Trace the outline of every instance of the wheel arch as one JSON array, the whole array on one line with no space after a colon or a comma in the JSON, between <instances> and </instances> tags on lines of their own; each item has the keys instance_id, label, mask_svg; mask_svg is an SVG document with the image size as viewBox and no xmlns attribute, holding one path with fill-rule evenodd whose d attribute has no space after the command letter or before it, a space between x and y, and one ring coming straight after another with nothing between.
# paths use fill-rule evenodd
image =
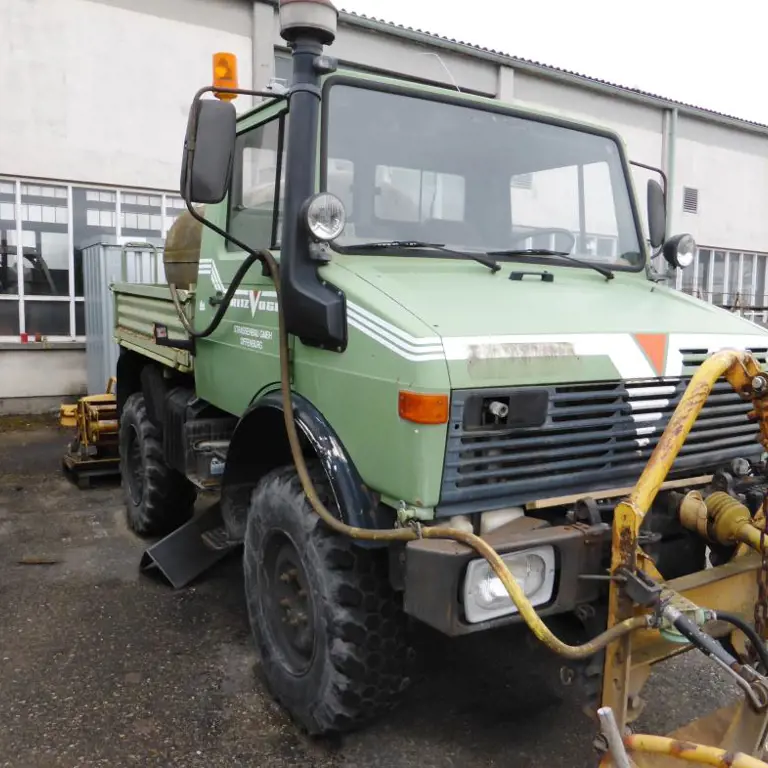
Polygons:
<instances>
[{"instance_id":1,"label":"wheel arch","mask_svg":"<svg viewBox=\"0 0 768 768\"><path fill-rule=\"evenodd\" d=\"M228 449L221 494L222 512L230 539L241 541L244 536L251 493L262 477L274 469L293 463L290 447L284 421L284 412L281 392L273 390L254 401L240 419ZM350 525L363 528L391 527L392 520L379 506L379 499L364 483L354 463L330 424L313 404L295 392L292 397L294 414L305 458L318 460L324 470L343 521ZM366 546L382 546L379 542L366 542Z\"/></svg>"}]
</instances>

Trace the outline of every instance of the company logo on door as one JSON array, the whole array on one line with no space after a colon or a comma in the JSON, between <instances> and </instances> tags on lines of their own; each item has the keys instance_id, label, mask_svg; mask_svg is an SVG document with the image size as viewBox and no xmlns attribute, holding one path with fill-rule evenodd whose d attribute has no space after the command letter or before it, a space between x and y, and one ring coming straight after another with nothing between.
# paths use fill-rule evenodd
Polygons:
<instances>
[{"instance_id":1,"label":"company logo on door","mask_svg":"<svg viewBox=\"0 0 768 768\"><path fill-rule=\"evenodd\" d=\"M276 292L272 291L237 291L230 304L234 307L244 309L250 309L252 317L259 311L266 312L277 312Z\"/></svg>"}]
</instances>

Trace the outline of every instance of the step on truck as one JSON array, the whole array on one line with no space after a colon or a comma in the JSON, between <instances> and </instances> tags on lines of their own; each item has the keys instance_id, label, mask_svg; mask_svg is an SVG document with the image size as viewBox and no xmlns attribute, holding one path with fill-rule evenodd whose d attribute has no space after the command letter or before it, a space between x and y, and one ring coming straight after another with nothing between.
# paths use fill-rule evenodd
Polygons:
<instances>
[{"instance_id":1,"label":"step on truck","mask_svg":"<svg viewBox=\"0 0 768 768\"><path fill-rule=\"evenodd\" d=\"M335 36L338 13L329 0L283 0L279 8L281 32L292 50L293 74L289 88L260 93L238 88L234 56L214 54L214 81L193 98L184 142L180 189L188 207L169 231L164 253L167 284L114 284L120 453L129 527L141 536L160 537L168 557L184 558L173 538L190 524L197 497L214 493L224 532L209 545L242 546L247 611L269 690L309 734L355 729L398 702L413 674L408 628L420 621L450 638L510 625L511 651L532 630L554 670L604 722L604 759L627 748L673 750L673 741L616 740L638 715L651 666L684 650L701 649L737 679L747 702L733 717L764 721L766 589L761 585L762 511L766 485L762 399L768 339L767 329L667 287L669 276L691 264L696 250L691 236L666 234L666 180L650 179L643 216L623 141L611 130L470 94L341 69L327 51ZM729 739L711 727L704 750ZM253 97L257 106L237 114L234 100ZM764 734L743 750L756 756Z\"/></svg>"}]
</instances>

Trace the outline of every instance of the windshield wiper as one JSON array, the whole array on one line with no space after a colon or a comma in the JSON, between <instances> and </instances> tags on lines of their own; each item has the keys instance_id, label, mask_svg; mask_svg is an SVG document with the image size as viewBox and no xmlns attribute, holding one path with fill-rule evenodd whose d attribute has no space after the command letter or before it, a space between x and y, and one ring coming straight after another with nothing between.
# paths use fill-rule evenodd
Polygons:
<instances>
[{"instance_id":1,"label":"windshield wiper","mask_svg":"<svg viewBox=\"0 0 768 768\"><path fill-rule=\"evenodd\" d=\"M369 250L383 250L389 248L398 249L432 249L455 257L472 259L491 269L494 273L500 270L501 266L487 254L459 251L447 248L444 244L413 240L396 240L392 241L370 242L347 245L350 250L362 252Z\"/></svg>"},{"instance_id":2,"label":"windshield wiper","mask_svg":"<svg viewBox=\"0 0 768 768\"><path fill-rule=\"evenodd\" d=\"M598 266L592 263L583 261L570 255L568 252L537 248L519 249L495 250L487 252L487 256L495 256L499 257L512 256L538 255L545 256L557 256L566 259L579 265L593 269L609 280L614 279L614 274L610 269Z\"/></svg>"}]
</instances>

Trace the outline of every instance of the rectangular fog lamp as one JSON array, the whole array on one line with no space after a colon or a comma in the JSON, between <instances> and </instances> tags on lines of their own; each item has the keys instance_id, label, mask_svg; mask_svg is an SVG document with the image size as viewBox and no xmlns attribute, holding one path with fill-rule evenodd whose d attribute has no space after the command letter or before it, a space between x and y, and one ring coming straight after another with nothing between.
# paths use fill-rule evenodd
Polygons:
<instances>
[{"instance_id":1,"label":"rectangular fog lamp","mask_svg":"<svg viewBox=\"0 0 768 768\"><path fill-rule=\"evenodd\" d=\"M464 606L466 622L474 624L518 612L503 584L493 571L485 559L479 558L470 562L467 568L464 584ZM555 578L555 554L553 546L543 546L503 555L502 559L533 606L545 604L553 597Z\"/></svg>"}]
</instances>

